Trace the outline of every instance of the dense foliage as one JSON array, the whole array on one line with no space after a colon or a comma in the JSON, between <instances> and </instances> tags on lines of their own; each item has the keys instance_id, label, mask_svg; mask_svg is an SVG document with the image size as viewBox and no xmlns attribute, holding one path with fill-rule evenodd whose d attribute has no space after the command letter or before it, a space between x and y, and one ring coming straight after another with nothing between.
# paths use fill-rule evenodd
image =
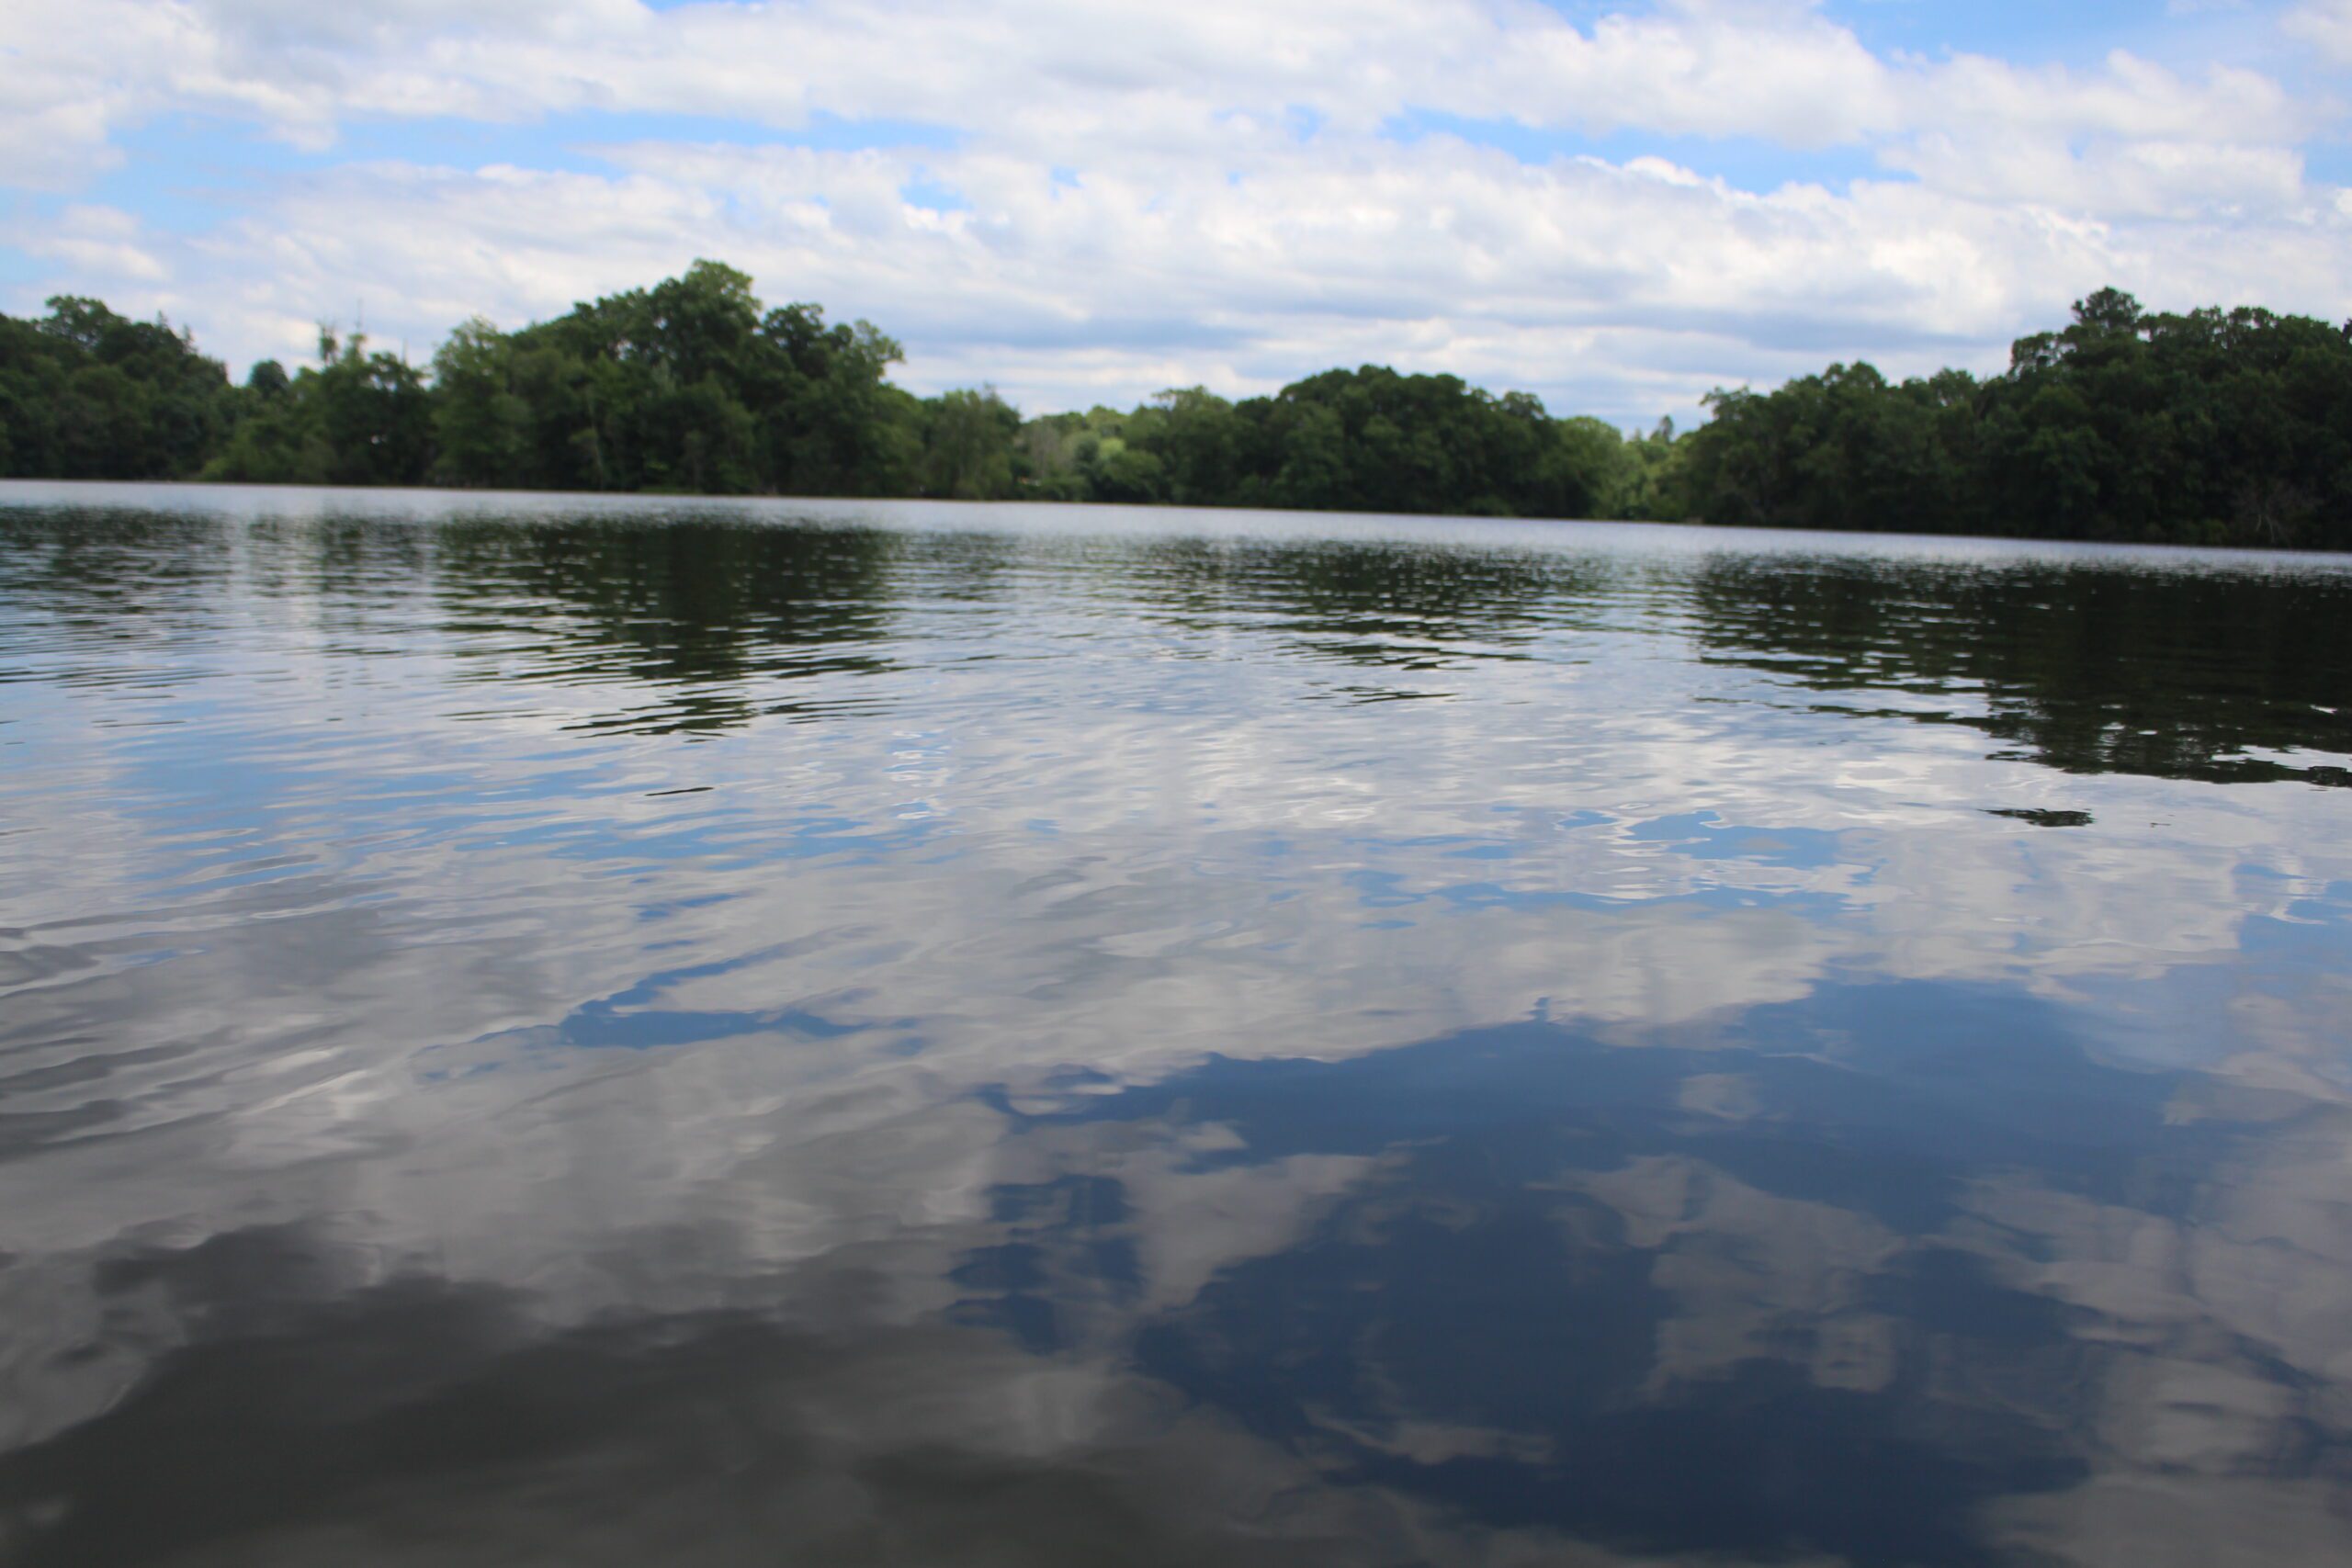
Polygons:
<instances>
[{"instance_id":1,"label":"dense foliage","mask_svg":"<svg viewBox=\"0 0 2352 1568\"><path fill-rule=\"evenodd\" d=\"M1198 388L1164 392L1131 412L1106 409L1037 418L1022 426L1014 472L1036 494L1063 499L1396 513L1619 518L1680 514L1668 491L1676 452L1670 425L1632 442L1603 421L1552 418L1532 394L1493 396L1450 376L1416 376L1367 367L1329 371L1290 386L1275 396L1231 402Z\"/></svg>"},{"instance_id":2,"label":"dense foliage","mask_svg":"<svg viewBox=\"0 0 2352 1568\"><path fill-rule=\"evenodd\" d=\"M195 473L220 445L234 414L221 364L198 355L189 338L165 324L125 321L94 299L61 296L50 300L51 314L38 324L0 316L0 476L132 479L181 477Z\"/></svg>"},{"instance_id":3,"label":"dense foliage","mask_svg":"<svg viewBox=\"0 0 2352 1568\"><path fill-rule=\"evenodd\" d=\"M1838 366L1770 391L1716 391L1710 423L1679 438L1670 424L1632 438L1598 419L1551 416L1537 398L1375 367L1324 372L1265 397L1232 401L1198 388L1163 392L1138 408L1023 417L989 388L919 399L886 379L899 345L867 323L829 324L817 305L763 306L745 274L701 261L679 277L577 306L564 316L508 333L480 319L458 326L424 368L322 328L316 367L259 363L241 387L168 323L128 321L94 300L60 297L39 322L0 318L0 475L738 493L1012 498L1496 515L1688 519L1727 525L2352 547L2352 329L2254 310L2152 315L2112 289L2080 303L2068 328L2018 342L2007 372L1982 381L1962 370L1892 384L1869 365Z\"/></svg>"},{"instance_id":4,"label":"dense foliage","mask_svg":"<svg viewBox=\"0 0 2352 1568\"><path fill-rule=\"evenodd\" d=\"M560 490L1059 499L1532 515L1662 516L1675 450L1670 430L1630 442L1601 421L1552 419L1531 395L1489 396L1452 377L1333 370L1268 397L1234 403L1198 389L1165 393L1141 407L1026 420L988 388L918 399L885 379L899 345L865 322L831 326L813 304L764 309L743 273L702 261L678 278L580 305L560 318L508 333L480 319L458 326L424 369L322 328L317 365L292 372L266 360L238 387L168 325L127 322L91 300L58 299L41 322L6 321L0 346L0 474L74 478L192 477L255 482L421 484Z\"/></svg>"},{"instance_id":5,"label":"dense foliage","mask_svg":"<svg viewBox=\"0 0 2352 1568\"><path fill-rule=\"evenodd\" d=\"M1838 366L1769 392L1715 392L1709 400L1714 417L1686 442L1684 482L1696 514L1716 524L2352 549L2352 329L2254 309L2155 315L2111 288L2077 304L2068 328L2018 341L2007 373L1981 382L1959 370L1893 385L1869 365Z\"/></svg>"}]
</instances>

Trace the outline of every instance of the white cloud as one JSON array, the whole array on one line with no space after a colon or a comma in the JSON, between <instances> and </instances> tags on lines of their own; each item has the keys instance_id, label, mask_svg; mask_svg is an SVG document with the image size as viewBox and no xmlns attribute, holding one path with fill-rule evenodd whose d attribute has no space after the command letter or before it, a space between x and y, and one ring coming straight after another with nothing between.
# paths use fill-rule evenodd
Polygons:
<instances>
[{"instance_id":1,"label":"white cloud","mask_svg":"<svg viewBox=\"0 0 2352 1568\"><path fill-rule=\"evenodd\" d=\"M2000 343L2036 314L2112 280L2177 302L2258 293L2245 274L2245 231L2160 206L2162 221L2108 224L1905 182L1868 181L1841 195L1801 186L1759 197L1655 162L1633 168L1579 160L1531 168L1496 152L1437 138L1411 147L1285 146L1234 178L1207 168L1148 180L1113 171L1066 181L998 152L901 154L651 144L614 149L606 173L356 165L283 189L266 210L175 251L168 287L143 272L109 277L132 303L197 320L208 342L245 354L303 352L317 317L363 310L379 340L424 348L471 310L514 324L713 254L747 267L771 299L813 299L883 323L910 344L909 379L926 388L992 378L1033 407L1132 397L1167 383L1204 380L1231 391L1261 390L1323 364L1396 360L1630 416L1685 407L1726 378L1765 378L1860 355L1914 371ZM2346 215L2274 222L2264 243L2264 286L2307 299L2346 292ZM901 192L920 166L966 194L970 209L942 214L910 205Z\"/></svg>"},{"instance_id":2,"label":"white cloud","mask_svg":"<svg viewBox=\"0 0 2352 1568\"><path fill-rule=\"evenodd\" d=\"M102 205L68 206L52 222L15 226L6 232L7 241L31 254L62 262L79 273L139 284L162 285L169 276L166 266L142 242L141 223L133 215Z\"/></svg>"},{"instance_id":3,"label":"white cloud","mask_svg":"<svg viewBox=\"0 0 2352 1568\"><path fill-rule=\"evenodd\" d=\"M2352 0L2306 0L2287 13L2280 25L2290 37L2315 47L2327 61L2341 66L2352 66Z\"/></svg>"},{"instance_id":4,"label":"white cloud","mask_svg":"<svg viewBox=\"0 0 2352 1568\"><path fill-rule=\"evenodd\" d=\"M1808 4L1676 0L1651 13L1607 16L1582 30L1533 0L1385 0L1374 6L1297 3L1273 12L1238 0L1204 0L1182 7L1023 0L978 6L921 0L882 7L842 1L692 6L658 15L629 0L559 8L412 0L359 12L263 0L91 0L62 28L18 1L0 17L17 70L103 106L110 125L172 106L244 113L289 136L318 137L347 118L436 113L507 120L572 108L694 113L790 128L813 114L938 121L1027 154L1108 147L1192 155L1302 108L1358 131L1412 108L1587 130L1760 137L1796 147L1851 143L1973 118L2051 130L2187 134L2223 141L2275 134L2295 119L2275 85L2244 72L2217 71L2198 85L2120 53L2096 74L2020 71L1981 57L1938 64L1881 59Z\"/></svg>"},{"instance_id":5,"label":"white cloud","mask_svg":"<svg viewBox=\"0 0 2352 1568\"><path fill-rule=\"evenodd\" d=\"M471 311L514 322L715 254L746 265L773 298L815 298L906 339L917 386L993 378L1034 406L1128 398L1171 380L1261 389L1322 365L1374 358L1454 371L1625 416L1687 408L1704 388L1865 355L1905 371L1952 360L1996 366L2007 338L2109 280L2171 305L2253 297L2292 310L2352 306L2341 193L2312 186L2300 148L2324 117L2265 76L2229 67L2188 75L2123 52L2086 71L1882 56L1803 0L1680 0L1577 26L1533 0L1377 0L1376 4L1076 6L1064 0L698 5L657 14L630 0L572 6L414 0L353 12L262 0L90 1L63 24L0 0L0 141L21 186L73 190L107 163L125 129L170 112L212 114L322 150L348 125L431 116L514 123L572 110L682 116L785 132L824 116L944 127L949 150L851 152L635 140L557 169L504 164L349 163L263 185L235 219L199 235L145 236L135 258L18 242L139 308L169 308L233 359L301 351L318 317L364 309L379 337L423 348ZM1741 140L1876 158L1886 178L1745 190L1656 156L1532 164L1439 133L1404 143L1385 130L1408 114L1572 133ZM955 193L949 210L908 196L916 182Z\"/></svg>"}]
</instances>

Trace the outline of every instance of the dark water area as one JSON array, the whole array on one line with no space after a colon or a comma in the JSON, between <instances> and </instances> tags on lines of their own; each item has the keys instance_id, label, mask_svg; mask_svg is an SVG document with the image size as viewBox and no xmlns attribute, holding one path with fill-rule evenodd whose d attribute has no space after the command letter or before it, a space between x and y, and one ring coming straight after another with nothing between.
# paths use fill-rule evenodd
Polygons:
<instances>
[{"instance_id":1,"label":"dark water area","mask_svg":"<svg viewBox=\"0 0 2352 1568\"><path fill-rule=\"evenodd\" d=\"M2303 1564L2352 1557L2352 560L1580 525L1056 509L0 486L0 1564Z\"/></svg>"}]
</instances>

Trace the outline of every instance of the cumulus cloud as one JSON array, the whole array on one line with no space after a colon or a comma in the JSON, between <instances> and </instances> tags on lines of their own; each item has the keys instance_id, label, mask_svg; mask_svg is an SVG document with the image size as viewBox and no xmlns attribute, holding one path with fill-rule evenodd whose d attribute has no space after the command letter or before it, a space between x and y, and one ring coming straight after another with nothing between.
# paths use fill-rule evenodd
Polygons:
<instances>
[{"instance_id":1,"label":"cumulus cloud","mask_svg":"<svg viewBox=\"0 0 2352 1568\"><path fill-rule=\"evenodd\" d=\"M2307 0L2288 12L2282 19L2282 28L2291 37L2314 47L2324 57L2336 65L2352 66L2352 0Z\"/></svg>"},{"instance_id":2,"label":"cumulus cloud","mask_svg":"<svg viewBox=\"0 0 2352 1568\"><path fill-rule=\"evenodd\" d=\"M1265 390L1312 367L1396 358L1614 412L1683 407L1728 374L1769 378L1867 353L1899 369L1923 369L2012 333L2030 310L2117 280L2160 296L2223 297L2245 289L2242 231L2166 209L2163 225L2111 224L1889 180L1753 194L1650 160L1625 167L1581 158L1536 167L1455 141L1437 138L1408 148L1289 147L1237 174L1204 168L1148 181L1113 171L1069 179L992 152L922 154L643 143L607 150L610 167L594 172L371 165L342 169L281 192L270 211L212 231L182 257L177 311L204 313L212 335L277 354L301 351L322 302L336 313L359 301L379 332L422 344L472 310L514 322L717 254L748 267L774 298L810 298L883 322L907 342L919 386L995 379L1025 401L1067 405L1202 379L1229 391ZM2267 249L2267 282L2324 298L2342 288L2344 222L2283 224ZM942 213L906 195L919 175L953 185L969 205Z\"/></svg>"},{"instance_id":3,"label":"cumulus cloud","mask_svg":"<svg viewBox=\"0 0 2352 1568\"><path fill-rule=\"evenodd\" d=\"M61 262L82 273L148 284L162 284L170 276L164 263L141 243L141 225L132 214L101 205L75 205L65 208L52 221L28 227L14 242L29 254Z\"/></svg>"},{"instance_id":4,"label":"cumulus cloud","mask_svg":"<svg viewBox=\"0 0 2352 1568\"><path fill-rule=\"evenodd\" d=\"M2187 73L2122 51L2085 69L1880 54L1807 0L1673 0L1577 24L1533 0L1380 0L1374 5L1077 6L1067 1L699 4L657 12L631 0L574 6L406 0L346 14L268 0L92 0L62 24L19 3L0 9L0 138L19 186L74 192L117 159L127 130L171 114L211 117L318 152L318 167L264 183L211 227L143 236L144 266L72 251L20 216L14 243L136 307L173 310L233 358L300 351L317 317L362 307L379 335L422 346L473 310L514 322L715 254L746 265L774 298L815 298L898 333L920 388L989 378L1034 406L1130 398L1173 381L1262 390L1325 364L1375 358L1518 386L1623 418L1690 408L1705 389L1867 355L1897 370L1998 361L2006 339L2109 280L2173 304L2245 298L2321 310L2352 301L2341 194L2312 184L2300 150L2326 117L2268 77L2233 66ZM413 121L522 127L557 116L590 128L556 159L540 140L477 159L336 160L338 138ZM1720 138L1878 165L1836 184L1706 178L1691 147Z\"/></svg>"}]
</instances>

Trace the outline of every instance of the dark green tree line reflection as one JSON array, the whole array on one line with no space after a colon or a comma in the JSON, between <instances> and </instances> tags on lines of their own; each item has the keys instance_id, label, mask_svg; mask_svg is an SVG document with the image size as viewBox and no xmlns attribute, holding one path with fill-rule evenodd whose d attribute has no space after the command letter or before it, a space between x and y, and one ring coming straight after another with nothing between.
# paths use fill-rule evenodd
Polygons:
<instances>
[{"instance_id":1,"label":"dark green tree line reflection","mask_svg":"<svg viewBox=\"0 0 2352 1568\"><path fill-rule=\"evenodd\" d=\"M1690 599L1702 645L1714 657L1756 664L1817 691L1849 693L1864 706L1873 690L1957 698L1949 714L2067 772L2112 772L2226 782L2298 777L2331 784L2352 784L2343 759L2352 749L2352 644L2338 630L2352 609L2352 587L2333 577L2287 581L2249 574L2167 572L2094 563L1983 568L1820 559L1796 570L1761 557L1712 559L1693 580ZM2313 752L2307 761L2248 755L2249 750Z\"/></svg>"}]
</instances>

